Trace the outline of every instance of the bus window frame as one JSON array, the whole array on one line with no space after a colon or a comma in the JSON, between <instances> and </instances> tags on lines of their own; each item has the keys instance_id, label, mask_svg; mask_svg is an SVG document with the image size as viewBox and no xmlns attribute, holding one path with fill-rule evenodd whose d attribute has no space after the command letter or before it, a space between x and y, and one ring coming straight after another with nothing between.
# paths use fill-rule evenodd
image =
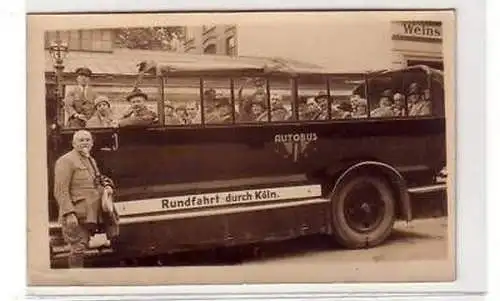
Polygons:
<instances>
[{"instance_id":1,"label":"bus window frame","mask_svg":"<svg viewBox=\"0 0 500 301\"><path fill-rule=\"evenodd\" d=\"M364 95L367 100L367 117L361 118L332 119L332 101L331 80L340 76L336 74L285 74L281 73L275 74L266 74L244 70L224 72L198 72L192 71L186 72L165 73L150 77L157 80L158 89L158 121L154 124L143 126L90 128L92 132L99 133L114 132L130 128L148 130L166 130L174 128L187 129L196 129L222 127L274 126L296 124L321 124L370 121L377 120L425 119L439 118L444 116L445 105L442 105L442 112L437 115L433 112L430 116L408 116L409 111L405 116L397 116L386 118L371 117L372 108L368 96L371 92L370 83L379 77L396 74L403 74L413 69L418 69L426 75L428 86L433 96L433 91L438 83L438 79L433 79L431 71L419 66L413 66L405 68L375 73L362 73L362 83L352 90L353 94L362 86ZM170 77L175 78L199 78L200 108L200 122L195 124L166 125L164 111L166 96L168 92L167 82ZM268 112L268 118L266 122L237 122L236 117L236 111L235 78L265 78ZM326 89L328 97L328 119L320 120L299 120L299 79L302 77L320 78ZM232 121L228 123L218 123L210 124L206 123L204 88L204 78L223 78L229 81L230 98L232 109ZM292 118L284 121L273 121L271 117L271 105L270 101L272 88L270 83L273 78L280 79L287 78L290 86ZM69 133L86 128L68 128L63 125L59 127L60 133ZM405 90L405 107L408 111L408 103ZM57 110L65 110L62 106ZM349 73L342 76L349 77ZM361 77L358 73L356 77Z\"/></svg>"},{"instance_id":2,"label":"bus window frame","mask_svg":"<svg viewBox=\"0 0 500 301\"><path fill-rule=\"evenodd\" d=\"M398 74L398 76L403 76L403 88L405 84L404 80L406 72L412 72L416 70L425 74L426 80L426 87L422 87L422 90L426 88L430 89L432 95L434 95L433 91L436 89L437 80L432 80L432 71L422 66L410 66L412 67L403 68L396 70L392 70L385 72L375 74L371 76L367 76L363 83L353 90L356 91L361 85L366 92L364 92L367 100L369 111L368 117L360 119L358 120L363 120L367 119L372 120L394 120L417 119L425 119L440 118L444 116L442 113L436 114L433 109L430 115L413 116L409 116L408 103L408 98L406 94L406 91L402 91L402 93L405 97L405 104L407 112L405 116L381 117L375 117L369 116L372 110L368 96L370 92L370 87L372 82L378 78L385 76L394 77L394 74ZM444 90L443 92L443 102L444 100ZM432 104L434 109L434 99ZM431 83L429 86L429 82ZM444 107L444 103L442 106Z\"/></svg>"}]
</instances>

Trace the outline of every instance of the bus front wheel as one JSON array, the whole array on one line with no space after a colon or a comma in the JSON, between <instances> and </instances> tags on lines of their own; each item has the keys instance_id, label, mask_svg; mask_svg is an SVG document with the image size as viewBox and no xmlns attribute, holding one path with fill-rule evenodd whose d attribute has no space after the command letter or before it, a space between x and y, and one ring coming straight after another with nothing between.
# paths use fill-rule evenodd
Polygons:
<instances>
[{"instance_id":1,"label":"bus front wheel","mask_svg":"<svg viewBox=\"0 0 500 301\"><path fill-rule=\"evenodd\" d=\"M396 212L394 195L388 183L381 177L374 175L358 175L349 179L344 179L334 193L332 200L332 223L333 233L338 243L347 248L352 249L371 247L378 245L384 241L390 234L394 225Z\"/></svg>"}]
</instances>

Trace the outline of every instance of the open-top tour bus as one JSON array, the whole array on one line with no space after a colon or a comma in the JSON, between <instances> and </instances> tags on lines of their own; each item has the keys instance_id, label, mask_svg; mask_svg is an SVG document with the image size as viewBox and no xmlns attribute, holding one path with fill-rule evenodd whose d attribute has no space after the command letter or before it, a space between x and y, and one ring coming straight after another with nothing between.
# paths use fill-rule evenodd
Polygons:
<instances>
[{"instance_id":1,"label":"open-top tour bus","mask_svg":"<svg viewBox=\"0 0 500 301\"><path fill-rule=\"evenodd\" d=\"M370 73L333 73L316 66L292 61L259 58L195 59L190 55L186 60L163 62L141 61L137 78L126 83L115 83L104 92L111 100L111 107L117 117L128 107L124 97L135 85L148 95L147 106L158 115L151 124L90 129L95 139L93 153L103 173L113 178L117 186L115 203L120 217L120 235L107 250L99 253L125 259L154 256L180 251L287 239L310 234L326 234L346 248L362 248L380 245L389 235L396 220L412 220L412 195L446 190L446 185L436 182L436 177L446 164L443 74L424 65ZM48 103L49 197L51 248L53 263L66 255L57 221L57 204L52 196L53 168L56 159L71 148L71 138L76 129L65 128L63 107ZM385 111L397 108L391 97L396 94L404 95L398 114L377 115L376 110L385 92L390 98ZM412 91L429 102L427 114L411 115L413 104L408 101Z\"/></svg>"}]
</instances>

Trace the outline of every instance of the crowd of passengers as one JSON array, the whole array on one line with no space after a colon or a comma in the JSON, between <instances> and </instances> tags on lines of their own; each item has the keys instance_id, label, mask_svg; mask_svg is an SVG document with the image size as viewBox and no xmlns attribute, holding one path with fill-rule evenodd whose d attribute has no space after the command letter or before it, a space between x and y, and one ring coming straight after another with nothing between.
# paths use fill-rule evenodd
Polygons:
<instances>
[{"instance_id":1,"label":"crowd of passengers","mask_svg":"<svg viewBox=\"0 0 500 301\"><path fill-rule=\"evenodd\" d=\"M129 105L127 110L117 118L113 117L110 100L105 96L94 93L89 85L89 81L92 73L89 68L80 68L76 70L78 86L69 92L65 100L65 107L68 114L68 126L73 128L118 127L137 125L150 125L158 122L158 115L146 105L149 96L137 87L125 97ZM205 113L204 115L205 123L233 123L233 117L235 122L244 123L275 121L285 121L295 119L290 108L285 107L282 95L270 94L269 109L264 81L247 80L240 88L233 104L230 97L222 95L213 89L205 90L203 97ZM378 106L370 112L370 117L422 116L431 114L431 97L429 89L422 90L417 83L412 83L405 94L387 89L379 97ZM299 120L325 120L330 119L364 118L368 117L368 105L367 100L355 95L348 101L330 102L330 117L329 113L329 96L324 91L315 96L307 98L299 103L298 114ZM164 104L165 124L172 125L201 124L201 110L197 101L175 107L168 99ZM242 90L252 81L255 87L250 95L244 96ZM233 108L236 103L238 109L233 113Z\"/></svg>"}]
</instances>

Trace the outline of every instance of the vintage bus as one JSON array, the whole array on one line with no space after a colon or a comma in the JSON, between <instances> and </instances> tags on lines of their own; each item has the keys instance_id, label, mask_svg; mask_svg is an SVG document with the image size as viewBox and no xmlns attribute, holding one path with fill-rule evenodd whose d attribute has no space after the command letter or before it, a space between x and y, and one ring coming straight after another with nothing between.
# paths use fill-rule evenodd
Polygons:
<instances>
[{"instance_id":1,"label":"vintage bus","mask_svg":"<svg viewBox=\"0 0 500 301\"><path fill-rule=\"evenodd\" d=\"M121 90L107 89L112 111L117 120L127 109L126 94L137 87L148 96L146 106L157 115L150 124L89 128L95 139L93 154L102 172L112 178L117 185L115 204L120 217L120 234L109 247L94 254L124 259L158 256L180 251L242 245L259 242L284 240L311 234L326 234L345 248L363 248L377 246L387 239L396 220L411 221L414 217L411 199L415 195L446 192L446 185L435 180L446 164L446 154L443 73L425 66L414 66L403 69L354 74L329 72L324 69L284 60L235 58L227 61L138 62L137 80ZM78 129L66 127L63 107L47 104L49 200L51 249L52 263L65 257L67 250L62 242L57 217L57 204L52 195L53 167L56 159L71 148L72 135Z\"/></svg>"}]
</instances>

